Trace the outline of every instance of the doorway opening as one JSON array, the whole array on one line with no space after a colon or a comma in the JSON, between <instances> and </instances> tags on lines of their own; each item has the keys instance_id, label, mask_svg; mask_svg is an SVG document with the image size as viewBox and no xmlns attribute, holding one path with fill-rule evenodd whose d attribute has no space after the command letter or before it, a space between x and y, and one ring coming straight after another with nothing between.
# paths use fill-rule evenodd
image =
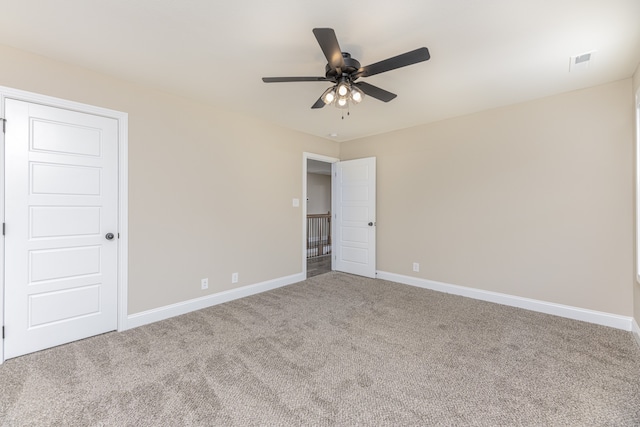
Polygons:
<instances>
[{"instance_id":1,"label":"doorway opening","mask_svg":"<svg viewBox=\"0 0 640 427\"><path fill-rule=\"evenodd\" d=\"M333 158L307 153L303 153L303 190L302 247L302 270L305 277L309 277L308 271L317 266L307 262L309 254L324 258L323 269L313 273L321 274L330 271L338 271L372 278L376 278L376 158L372 157L343 161ZM308 170L316 166L326 168L330 166L330 193L331 206L325 231L320 231L317 236L307 234L312 227L308 225L308 206L313 202L308 190ZM326 210L326 205L317 209ZM320 243L314 247L315 242Z\"/></svg>"},{"instance_id":2,"label":"doorway opening","mask_svg":"<svg viewBox=\"0 0 640 427\"><path fill-rule=\"evenodd\" d=\"M307 265L307 278L322 274L331 271L332 236L331 229L331 164L311 159L307 159L307 193L306 197L307 211L306 253Z\"/></svg>"},{"instance_id":3,"label":"doorway opening","mask_svg":"<svg viewBox=\"0 0 640 427\"><path fill-rule=\"evenodd\" d=\"M304 161L304 187L303 250L303 269L306 273L307 278L323 274L332 271L333 233L332 216L333 212L332 185L332 166L338 159L330 158L305 152Z\"/></svg>"}]
</instances>

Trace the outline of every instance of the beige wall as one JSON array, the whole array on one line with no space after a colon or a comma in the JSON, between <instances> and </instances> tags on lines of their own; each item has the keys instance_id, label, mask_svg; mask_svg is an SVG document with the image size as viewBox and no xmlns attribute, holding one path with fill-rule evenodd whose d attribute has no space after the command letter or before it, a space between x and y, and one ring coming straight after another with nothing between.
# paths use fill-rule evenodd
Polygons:
<instances>
[{"instance_id":1,"label":"beige wall","mask_svg":"<svg viewBox=\"0 0 640 427\"><path fill-rule=\"evenodd\" d=\"M633 141L632 82L628 79L615 83L341 144L341 159L377 156L377 194L378 270L627 316L633 314L633 289L631 285L634 275ZM420 262L420 273L412 273L412 262Z\"/></svg>"},{"instance_id":2,"label":"beige wall","mask_svg":"<svg viewBox=\"0 0 640 427\"><path fill-rule=\"evenodd\" d=\"M640 73L625 81L342 144L308 136L51 60L0 46L0 85L129 112L129 229L129 314L249 284L301 272L301 209L291 208L291 198L301 196L303 151L346 159L370 156L378 157L378 269L411 276L411 262L421 262L419 277L629 316L633 313L633 188L632 87L640 87ZM640 320L640 290L636 284L635 317ZM209 277L209 292L198 289L202 277ZM240 284L230 284L231 272L240 272Z\"/></svg>"},{"instance_id":3,"label":"beige wall","mask_svg":"<svg viewBox=\"0 0 640 427\"><path fill-rule=\"evenodd\" d=\"M302 153L306 151L335 157L339 155L339 144L211 108L194 102L12 49L0 46L0 85L123 111L129 113L129 314L183 301L236 287L300 273L302 268L302 209L292 207L292 198L302 198ZM209 277L209 291L200 291L200 278ZM232 272L239 272L239 284L231 285Z\"/></svg>"},{"instance_id":4,"label":"beige wall","mask_svg":"<svg viewBox=\"0 0 640 427\"><path fill-rule=\"evenodd\" d=\"M331 211L331 176L327 175L308 173L307 176L307 214L325 214Z\"/></svg>"}]
</instances>

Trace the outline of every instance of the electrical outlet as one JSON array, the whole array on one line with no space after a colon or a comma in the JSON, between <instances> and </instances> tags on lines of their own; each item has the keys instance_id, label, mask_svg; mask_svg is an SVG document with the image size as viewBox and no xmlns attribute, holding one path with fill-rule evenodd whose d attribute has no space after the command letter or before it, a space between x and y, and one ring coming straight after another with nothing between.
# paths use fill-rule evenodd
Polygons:
<instances>
[{"instance_id":1,"label":"electrical outlet","mask_svg":"<svg viewBox=\"0 0 640 427\"><path fill-rule=\"evenodd\" d=\"M413 264L413 271L415 272L419 272L419 263L415 262Z\"/></svg>"},{"instance_id":2,"label":"electrical outlet","mask_svg":"<svg viewBox=\"0 0 640 427\"><path fill-rule=\"evenodd\" d=\"M239 277L238 278L238 274L237 272L232 274L232 283L238 283Z\"/></svg>"},{"instance_id":3,"label":"electrical outlet","mask_svg":"<svg viewBox=\"0 0 640 427\"><path fill-rule=\"evenodd\" d=\"M203 278L205 279L201 279L201 289L204 290L208 289L208 278Z\"/></svg>"}]
</instances>

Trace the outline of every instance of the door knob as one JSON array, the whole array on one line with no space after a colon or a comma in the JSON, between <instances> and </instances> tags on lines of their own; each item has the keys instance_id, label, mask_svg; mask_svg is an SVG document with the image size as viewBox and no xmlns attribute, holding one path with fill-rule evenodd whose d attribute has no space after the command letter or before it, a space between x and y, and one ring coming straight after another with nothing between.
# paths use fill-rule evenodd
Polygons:
<instances>
[{"instance_id":1,"label":"door knob","mask_svg":"<svg viewBox=\"0 0 640 427\"><path fill-rule=\"evenodd\" d=\"M112 240L114 238L114 234L112 233L107 233L105 236L106 239L108 240Z\"/></svg>"},{"instance_id":2,"label":"door knob","mask_svg":"<svg viewBox=\"0 0 640 427\"><path fill-rule=\"evenodd\" d=\"M373 222L369 222L368 225L369 226L373 226Z\"/></svg>"}]
</instances>

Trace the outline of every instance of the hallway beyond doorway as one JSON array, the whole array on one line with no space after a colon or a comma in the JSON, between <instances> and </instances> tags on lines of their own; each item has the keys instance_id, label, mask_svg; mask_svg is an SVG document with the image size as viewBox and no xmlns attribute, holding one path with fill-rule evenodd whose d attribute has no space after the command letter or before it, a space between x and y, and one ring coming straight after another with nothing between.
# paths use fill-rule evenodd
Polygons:
<instances>
[{"instance_id":1,"label":"hallway beyond doorway","mask_svg":"<svg viewBox=\"0 0 640 427\"><path fill-rule=\"evenodd\" d=\"M326 255L307 259L307 278L323 274L331 271L331 255Z\"/></svg>"}]
</instances>

